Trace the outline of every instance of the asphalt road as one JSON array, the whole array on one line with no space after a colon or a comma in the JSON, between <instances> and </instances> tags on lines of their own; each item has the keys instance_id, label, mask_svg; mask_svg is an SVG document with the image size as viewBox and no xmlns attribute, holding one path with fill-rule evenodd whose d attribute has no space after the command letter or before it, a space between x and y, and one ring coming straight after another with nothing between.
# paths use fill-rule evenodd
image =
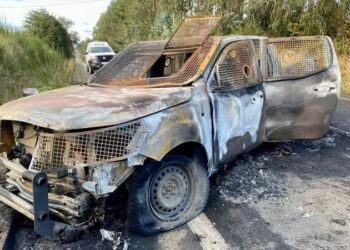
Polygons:
<instances>
[{"instance_id":1,"label":"asphalt road","mask_svg":"<svg viewBox=\"0 0 350 250\"><path fill-rule=\"evenodd\" d=\"M115 242L103 241L98 229L86 234L77 242L62 245L34 234L31 222L22 219L14 226L7 249L122 249L126 246L130 249L314 249L350 249L350 104L350 100L341 100L334 118L333 127L323 139L312 141L300 141L280 143L267 143L253 151L240 157L230 166L213 176L211 180L211 193L207 208L201 215L186 225L172 231L151 237L143 237L125 232L122 222L115 223L109 230L115 233Z\"/></svg>"}]
</instances>

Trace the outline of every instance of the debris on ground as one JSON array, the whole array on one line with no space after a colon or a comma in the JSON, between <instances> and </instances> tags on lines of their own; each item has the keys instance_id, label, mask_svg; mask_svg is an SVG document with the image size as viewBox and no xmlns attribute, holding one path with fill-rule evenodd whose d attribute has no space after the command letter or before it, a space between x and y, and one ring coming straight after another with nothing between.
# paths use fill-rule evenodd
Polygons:
<instances>
[{"instance_id":1,"label":"debris on ground","mask_svg":"<svg viewBox=\"0 0 350 250\"><path fill-rule=\"evenodd\" d=\"M285 188L286 184L284 180L274 175L269 169L269 162L271 158L265 155L254 157L248 153L235 162L232 167L223 173L216 176L216 182L221 184L217 187L220 197L227 198L229 197L239 203L248 203L252 202L256 203L262 200L266 200L274 197L278 197L282 196L286 190ZM291 155L291 149L284 148L283 150L277 149L280 151L275 154Z\"/></svg>"},{"instance_id":2,"label":"debris on ground","mask_svg":"<svg viewBox=\"0 0 350 250\"><path fill-rule=\"evenodd\" d=\"M215 176L217 185L216 191L222 197L238 203L256 203L260 201L264 201L286 196L286 192L288 189L288 184L287 179L276 176L276 171L272 170L272 166L276 167L276 162L280 162L280 168L285 168L289 163L285 161L292 161L300 158L301 154L308 153L321 153L318 151L328 148L332 149L336 147L336 138L341 136L337 131L331 130L326 136L317 140L301 140L286 142L266 144L259 148L240 157L229 167L224 168ZM303 217L309 217L313 215L307 213ZM306 170L301 167L301 171Z\"/></svg>"},{"instance_id":3,"label":"debris on ground","mask_svg":"<svg viewBox=\"0 0 350 250\"><path fill-rule=\"evenodd\" d=\"M109 231L105 229L100 229L100 231L102 238L102 243L110 243L111 245L111 249L115 250L118 249L127 250L129 245L128 240L124 240L122 237L122 233L121 232ZM122 248L119 247L123 246L122 247Z\"/></svg>"}]
</instances>

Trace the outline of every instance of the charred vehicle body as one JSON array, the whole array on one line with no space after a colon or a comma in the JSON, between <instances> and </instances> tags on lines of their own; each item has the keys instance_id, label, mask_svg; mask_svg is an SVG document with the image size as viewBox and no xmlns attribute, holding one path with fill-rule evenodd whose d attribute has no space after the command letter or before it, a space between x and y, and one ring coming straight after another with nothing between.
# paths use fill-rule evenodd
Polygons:
<instances>
[{"instance_id":1,"label":"charred vehicle body","mask_svg":"<svg viewBox=\"0 0 350 250\"><path fill-rule=\"evenodd\" d=\"M3 105L0 109L1 131L1 151L0 164L7 169L7 186L0 188L0 200L33 220L36 232L64 240L70 240L104 216L108 200L119 202L112 197L123 185L128 192L127 223L129 229L147 235L171 229L183 224L195 217L204 209L208 197L209 183L208 178L221 166L231 161L238 155L248 151L264 142L300 139L315 139L323 136L329 128L338 100L341 81L336 55L331 40L325 36L284 38L272 38L249 36L218 37L209 35L219 22L220 17L193 17L184 19L178 29L169 41L140 42L129 46L93 75L87 85L69 87L24 98Z\"/></svg>"}]
</instances>

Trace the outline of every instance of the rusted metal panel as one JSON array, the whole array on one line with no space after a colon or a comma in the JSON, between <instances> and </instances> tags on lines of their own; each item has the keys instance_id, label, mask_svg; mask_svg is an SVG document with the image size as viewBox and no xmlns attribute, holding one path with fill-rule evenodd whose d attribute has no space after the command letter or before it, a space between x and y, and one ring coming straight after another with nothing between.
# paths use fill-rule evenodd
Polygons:
<instances>
[{"instance_id":1,"label":"rusted metal panel","mask_svg":"<svg viewBox=\"0 0 350 250\"><path fill-rule=\"evenodd\" d=\"M140 42L133 44L129 46L112 59L109 63L99 70L89 79L89 83L93 83L106 84L112 81L119 81L123 82L134 79L139 79L143 77L147 70L157 61L164 51L166 41L150 41L148 42Z\"/></svg>"},{"instance_id":2,"label":"rusted metal panel","mask_svg":"<svg viewBox=\"0 0 350 250\"><path fill-rule=\"evenodd\" d=\"M167 44L166 49L182 48L187 47L196 47L201 46L208 37L217 26L221 20L221 16L198 16L194 17L188 17L183 20L174 34Z\"/></svg>"},{"instance_id":3,"label":"rusted metal panel","mask_svg":"<svg viewBox=\"0 0 350 250\"><path fill-rule=\"evenodd\" d=\"M166 88L150 89L93 87L81 86L73 86L17 100L3 105L0 109L0 120L8 120L19 121L58 131L73 130L91 128L111 126L127 122L160 111L187 101L192 97L193 88Z\"/></svg>"},{"instance_id":4,"label":"rusted metal panel","mask_svg":"<svg viewBox=\"0 0 350 250\"><path fill-rule=\"evenodd\" d=\"M208 38L210 34L219 23L221 17L211 16L203 16L199 17L190 17L184 18L177 30L169 41L161 41L139 42L128 47L120 53L105 66L94 74L89 80L89 83L94 83L111 85L116 86L142 86L149 87L149 85L156 86L161 86L178 85L182 86L187 84L202 73L199 69L203 69L203 63L206 63L208 60L206 56L211 50L216 48L220 39L218 38ZM169 53L180 53L183 48L187 49L192 48L197 50L188 60L182 68L182 70L175 75L151 78L147 77L147 73L150 69L162 55Z\"/></svg>"},{"instance_id":5,"label":"rusted metal panel","mask_svg":"<svg viewBox=\"0 0 350 250\"><path fill-rule=\"evenodd\" d=\"M208 171L211 172L214 168L213 164L212 131L211 108L208 99L208 94L206 90L206 86L202 79L195 83L195 91L192 99L183 104L153 115L146 117L141 121L148 125L148 133L144 144L140 145L138 153L157 160L161 160L166 154L179 145L190 142L196 142L202 145L205 149L209 166Z\"/></svg>"},{"instance_id":6,"label":"rusted metal panel","mask_svg":"<svg viewBox=\"0 0 350 250\"><path fill-rule=\"evenodd\" d=\"M149 78L145 77L134 77L130 76L126 80L115 78L117 79L111 79L111 81L106 83L107 85L112 86L128 86L155 87L184 86L196 80L200 77L210 61L218 46L222 38L220 37L211 37L200 47L194 52L192 56L188 59L180 70L180 71L173 75L162 77ZM125 72L127 74L131 72Z\"/></svg>"}]
</instances>

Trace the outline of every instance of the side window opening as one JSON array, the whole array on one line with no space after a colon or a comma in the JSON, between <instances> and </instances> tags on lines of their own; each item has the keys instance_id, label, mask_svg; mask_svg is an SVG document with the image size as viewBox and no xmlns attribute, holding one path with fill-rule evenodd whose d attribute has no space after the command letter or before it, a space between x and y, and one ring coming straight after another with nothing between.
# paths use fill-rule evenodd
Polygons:
<instances>
[{"instance_id":1,"label":"side window opening","mask_svg":"<svg viewBox=\"0 0 350 250\"><path fill-rule=\"evenodd\" d=\"M244 41L242 42L236 42L226 48L223 52L217 64L216 69L216 80L217 84L216 88L235 90L243 88L260 82L259 75L257 67L257 60L252 43L249 41Z\"/></svg>"},{"instance_id":2,"label":"side window opening","mask_svg":"<svg viewBox=\"0 0 350 250\"><path fill-rule=\"evenodd\" d=\"M266 77L268 81L298 78L306 77L324 70L331 66L332 62L332 55L330 45L326 37L294 37L290 38L276 38L268 39L266 45L266 57L265 61L267 66L267 75Z\"/></svg>"}]
</instances>

